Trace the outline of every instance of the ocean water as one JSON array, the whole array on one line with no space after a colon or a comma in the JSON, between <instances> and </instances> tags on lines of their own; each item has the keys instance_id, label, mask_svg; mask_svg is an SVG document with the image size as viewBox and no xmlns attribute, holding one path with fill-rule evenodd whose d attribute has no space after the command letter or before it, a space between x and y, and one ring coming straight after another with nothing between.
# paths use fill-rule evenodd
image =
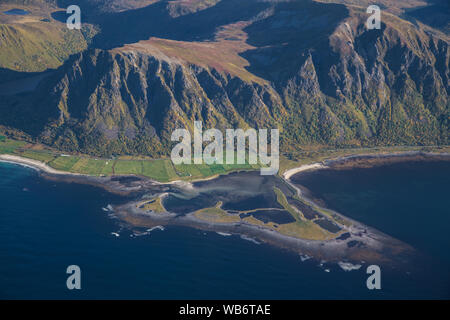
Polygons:
<instances>
[{"instance_id":1,"label":"ocean water","mask_svg":"<svg viewBox=\"0 0 450 320\"><path fill-rule=\"evenodd\" d=\"M370 168L357 168L341 170L321 170L309 172L295 177L293 181L306 187L310 192L312 197L321 200L329 207L347 216L384 232L411 245L423 253L450 266L450 161L411 161Z\"/></svg>"},{"instance_id":2,"label":"ocean water","mask_svg":"<svg viewBox=\"0 0 450 320\"><path fill-rule=\"evenodd\" d=\"M64 183L43 180L34 170L0 162L0 299L28 298L33 299L57 298L62 299L120 299L340 299L449 298L449 280L441 277L442 273L430 273L429 269L419 273L408 273L403 270L395 270L382 266L382 291L369 291L366 286L366 265L357 271L346 272L336 265L311 260L303 261L299 255L264 244L257 244L235 235L227 236L180 227L167 227L163 230L154 230L149 234L135 237L135 230L121 229L120 224L102 209L109 204L118 204L127 200L90 186ZM70 291L66 287L66 268L70 265L78 265L81 269L81 290ZM116 232L121 235L117 238L112 232Z\"/></svg>"}]
</instances>

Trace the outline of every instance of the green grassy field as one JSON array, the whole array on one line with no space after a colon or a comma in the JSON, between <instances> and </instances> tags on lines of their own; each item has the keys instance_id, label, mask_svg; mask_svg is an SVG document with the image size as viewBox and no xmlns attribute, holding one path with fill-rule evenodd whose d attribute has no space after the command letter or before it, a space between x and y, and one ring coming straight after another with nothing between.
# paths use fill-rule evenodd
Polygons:
<instances>
[{"instance_id":1,"label":"green grassy field","mask_svg":"<svg viewBox=\"0 0 450 320\"><path fill-rule=\"evenodd\" d=\"M5 138L5 139L0 140L0 154L14 154L15 151L22 147L26 145L26 143L24 142L13 140Z\"/></svg>"},{"instance_id":2,"label":"green grassy field","mask_svg":"<svg viewBox=\"0 0 450 320\"><path fill-rule=\"evenodd\" d=\"M143 173L143 166L142 161L138 160L139 161L131 160L119 160L115 162L114 170L115 174L121 175L126 174L131 174L142 175Z\"/></svg>"},{"instance_id":3,"label":"green grassy field","mask_svg":"<svg viewBox=\"0 0 450 320\"><path fill-rule=\"evenodd\" d=\"M58 152L42 146L34 146L25 142L10 139L0 135L0 154L12 154L40 161L57 170L92 175L123 175L132 174L145 176L160 182L166 182L178 180L196 180L237 171L250 170L258 170L260 165L241 164L229 165L225 164L201 165L175 165L168 159L150 160L122 159L97 159L86 156L77 156L71 155L63 156ZM280 157L280 175L286 170L300 165L353 154L364 154L389 152L419 151L450 152L450 147L385 147L387 148L327 150L303 152L290 161L285 157Z\"/></svg>"},{"instance_id":4,"label":"green grassy field","mask_svg":"<svg viewBox=\"0 0 450 320\"><path fill-rule=\"evenodd\" d=\"M202 175L200 171L197 167L198 166L182 164L181 165L177 165L175 166L176 174L180 177L184 178L188 178L195 179L201 177Z\"/></svg>"},{"instance_id":5,"label":"green grassy field","mask_svg":"<svg viewBox=\"0 0 450 320\"><path fill-rule=\"evenodd\" d=\"M155 160L153 161L142 161L142 170L143 168L142 174L145 176L152 177L157 180L163 182L167 182L178 178L172 164L169 160Z\"/></svg>"},{"instance_id":6,"label":"green grassy field","mask_svg":"<svg viewBox=\"0 0 450 320\"><path fill-rule=\"evenodd\" d=\"M73 172L81 173L85 174L94 175L101 175L104 167L105 167L107 161L99 159L81 158L74 164L71 170Z\"/></svg>"},{"instance_id":7,"label":"green grassy field","mask_svg":"<svg viewBox=\"0 0 450 320\"><path fill-rule=\"evenodd\" d=\"M111 160L107 160L109 161L106 161L104 166L101 172L102 175L112 175L114 173L113 169L115 162L116 161Z\"/></svg>"},{"instance_id":8,"label":"green grassy field","mask_svg":"<svg viewBox=\"0 0 450 320\"><path fill-rule=\"evenodd\" d=\"M19 155L23 157L32 159L37 160L42 162L47 163L55 159L56 156L52 153L47 151L38 151L30 150L26 150L22 152Z\"/></svg>"},{"instance_id":9,"label":"green grassy field","mask_svg":"<svg viewBox=\"0 0 450 320\"><path fill-rule=\"evenodd\" d=\"M48 163L48 165L55 169L63 171L67 171L71 172L71 170L75 164L79 159L78 157L68 156L61 156Z\"/></svg>"},{"instance_id":10,"label":"green grassy field","mask_svg":"<svg viewBox=\"0 0 450 320\"><path fill-rule=\"evenodd\" d=\"M249 170L255 167L247 164L239 165L222 165L218 164L210 165L203 164L199 165L180 165L174 166L170 159L153 160L117 159L97 159L86 156L62 155L55 151L43 148L42 150L36 148L37 150L31 149L32 145L0 136L0 154L12 154L39 161L45 163L49 166L57 170L92 175L121 175L132 174L145 176L160 182L167 182L177 180L188 180L201 179L234 171L241 170Z\"/></svg>"}]
</instances>

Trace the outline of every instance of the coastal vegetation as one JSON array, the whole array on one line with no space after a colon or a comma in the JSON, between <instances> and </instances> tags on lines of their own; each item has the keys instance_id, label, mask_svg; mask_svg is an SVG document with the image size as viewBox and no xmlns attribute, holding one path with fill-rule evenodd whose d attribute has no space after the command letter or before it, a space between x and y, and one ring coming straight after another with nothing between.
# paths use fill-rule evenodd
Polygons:
<instances>
[{"instance_id":1,"label":"coastal vegetation","mask_svg":"<svg viewBox=\"0 0 450 320\"><path fill-rule=\"evenodd\" d=\"M64 154L60 151L43 145L29 143L0 136L0 154L9 154L40 161L57 170L97 176L124 175L135 175L144 176L160 182L168 182L178 180L199 180L232 172L259 170L260 165L240 164L224 165L215 164L185 165L187 164L174 165L170 159L153 159L148 157L122 156L111 158L99 158L81 154ZM285 154L280 157L280 169L279 174L298 166L352 155L369 154L398 153L412 151L435 152L450 152L450 147L442 146L419 147L415 146L398 146L396 147L357 148L332 150L328 149L318 149L290 154Z\"/></svg>"},{"instance_id":2,"label":"coastal vegetation","mask_svg":"<svg viewBox=\"0 0 450 320\"><path fill-rule=\"evenodd\" d=\"M151 200L147 200L142 202L137 205L138 208L146 211L150 211L154 213L162 213L166 212L166 211L161 201L161 197L159 196L160 197L156 197Z\"/></svg>"},{"instance_id":3,"label":"coastal vegetation","mask_svg":"<svg viewBox=\"0 0 450 320\"><path fill-rule=\"evenodd\" d=\"M298 237L305 239L323 240L336 237L340 234L334 234L322 228L312 220L306 219L300 211L295 209L289 204L285 194L278 188L274 186L274 190L277 196L277 200L282 206L285 209L293 216L296 221L292 223L286 224L282 224L276 229L283 234L291 236Z\"/></svg>"},{"instance_id":4,"label":"coastal vegetation","mask_svg":"<svg viewBox=\"0 0 450 320\"><path fill-rule=\"evenodd\" d=\"M152 159L144 157L124 156L113 158L97 158L81 154L63 154L59 151L40 144L33 144L4 137L0 139L0 154L9 154L40 161L52 168L70 173L79 173L97 176L126 175L133 175L144 176L162 182L181 180L193 181L238 171L255 171L260 168L248 164L240 165L184 165L176 166L168 159ZM207 222L225 224L245 223L274 231L287 236L301 239L318 240L336 239L353 223L343 217L331 211L306 202L293 192L274 186L272 191L275 195L275 200L279 208L274 203L274 208L260 208L256 207L249 210L237 210L230 212L224 209L222 201L217 202L215 206L198 210L193 214L196 218ZM402 153L412 151L438 152L443 153L450 151L450 147L417 147L397 146L399 147L337 150L317 150L282 156L280 160L282 167L280 175L286 170L306 164L353 155L364 154ZM157 197L144 200L137 204L137 208L141 210L164 214L166 210L161 197ZM291 216L292 221L278 221L287 218L283 215Z\"/></svg>"},{"instance_id":5,"label":"coastal vegetation","mask_svg":"<svg viewBox=\"0 0 450 320\"><path fill-rule=\"evenodd\" d=\"M294 217L295 221L287 223L280 223L267 218L268 217L260 218L266 212L275 210L276 209L265 208L255 209L244 211L238 211L230 213L221 208L223 202L218 202L215 207L204 208L195 212L194 214L196 218L212 223L228 224L241 223L246 223L252 225L261 227L278 232L284 235L300 239L319 240L324 240L336 238L341 234L340 230L336 232L330 232L313 221L304 218L289 204L284 193L275 186L274 190L277 195L277 201Z\"/></svg>"},{"instance_id":6,"label":"coastal vegetation","mask_svg":"<svg viewBox=\"0 0 450 320\"><path fill-rule=\"evenodd\" d=\"M195 212L195 216L200 219L203 220L210 222L217 223L234 223L242 221L239 215L231 214L221 208L222 203L220 201L215 207L207 208L199 210Z\"/></svg>"},{"instance_id":7,"label":"coastal vegetation","mask_svg":"<svg viewBox=\"0 0 450 320\"><path fill-rule=\"evenodd\" d=\"M133 175L144 176L160 182L167 182L177 180L191 180L202 179L227 173L237 171L257 169L257 165L242 164L226 165L174 165L170 159L154 159L143 157L138 157L124 156L113 158L96 158L88 155L76 154L78 155L63 154L57 150L48 148L41 145L30 144L25 142L6 138L0 140L0 154L10 154L40 161L52 168L70 173L77 173L98 176L107 175Z\"/></svg>"},{"instance_id":8,"label":"coastal vegetation","mask_svg":"<svg viewBox=\"0 0 450 320\"><path fill-rule=\"evenodd\" d=\"M4 138L5 139L0 139L0 154L11 154L13 153L20 148L26 145L26 143L24 142L10 139Z\"/></svg>"}]
</instances>

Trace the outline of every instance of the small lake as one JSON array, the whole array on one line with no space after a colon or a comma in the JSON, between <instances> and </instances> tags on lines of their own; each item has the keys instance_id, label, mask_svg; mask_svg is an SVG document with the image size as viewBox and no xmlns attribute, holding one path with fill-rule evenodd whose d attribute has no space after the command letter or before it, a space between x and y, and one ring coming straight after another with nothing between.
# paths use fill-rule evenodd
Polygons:
<instances>
[{"instance_id":1,"label":"small lake","mask_svg":"<svg viewBox=\"0 0 450 320\"><path fill-rule=\"evenodd\" d=\"M12 9L10 10L2 12L7 15L28 15L30 12L27 11L22 9Z\"/></svg>"}]
</instances>

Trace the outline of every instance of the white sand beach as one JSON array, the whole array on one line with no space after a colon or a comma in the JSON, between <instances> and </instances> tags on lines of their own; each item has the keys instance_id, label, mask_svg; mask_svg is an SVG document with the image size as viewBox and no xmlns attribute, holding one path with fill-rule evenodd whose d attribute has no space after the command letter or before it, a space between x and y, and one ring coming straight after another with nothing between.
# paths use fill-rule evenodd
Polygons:
<instances>
[{"instance_id":1,"label":"white sand beach","mask_svg":"<svg viewBox=\"0 0 450 320\"><path fill-rule=\"evenodd\" d=\"M287 180L288 180L294 175L300 172L306 171L309 170L314 170L327 168L326 166L320 163L313 163L315 164L311 164L305 165L295 168L288 170L287 171L283 173L283 177Z\"/></svg>"},{"instance_id":2,"label":"white sand beach","mask_svg":"<svg viewBox=\"0 0 450 320\"><path fill-rule=\"evenodd\" d=\"M18 156L5 154L1 154L3 155L0 155L0 162L8 162L17 164L29 167L34 169L43 171L47 173L61 175L72 175L81 176L84 174L80 174L62 171L57 170L50 167L44 163L39 161Z\"/></svg>"}]
</instances>

